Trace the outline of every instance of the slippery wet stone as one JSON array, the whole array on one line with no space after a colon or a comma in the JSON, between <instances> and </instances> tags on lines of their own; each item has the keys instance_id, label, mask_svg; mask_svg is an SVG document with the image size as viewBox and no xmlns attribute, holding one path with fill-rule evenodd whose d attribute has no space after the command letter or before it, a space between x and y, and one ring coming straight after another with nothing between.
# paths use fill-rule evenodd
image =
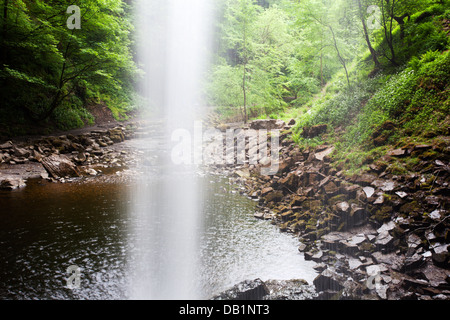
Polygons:
<instances>
[{"instance_id":1,"label":"slippery wet stone","mask_svg":"<svg viewBox=\"0 0 450 320\"><path fill-rule=\"evenodd\" d=\"M212 298L212 300L262 300L264 296L270 294L270 293L265 283L260 279L256 279L254 280L247 280L240 283L234 286L228 290Z\"/></svg>"},{"instance_id":2,"label":"slippery wet stone","mask_svg":"<svg viewBox=\"0 0 450 320\"><path fill-rule=\"evenodd\" d=\"M315 158L320 161L323 161L325 157L329 155L334 151L334 147L331 147L323 151L316 153L315 154Z\"/></svg>"},{"instance_id":3,"label":"slippery wet stone","mask_svg":"<svg viewBox=\"0 0 450 320\"><path fill-rule=\"evenodd\" d=\"M25 181L21 178L17 177L17 178L8 177L6 178L1 178L0 181L0 189L12 190L23 187L26 185Z\"/></svg>"},{"instance_id":4,"label":"slippery wet stone","mask_svg":"<svg viewBox=\"0 0 450 320\"><path fill-rule=\"evenodd\" d=\"M406 155L406 150L404 149L398 148L400 149L391 150L393 151L388 152L388 155L391 156L400 157Z\"/></svg>"},{"instance_id":5,"label":"slippery wet stone","mask_svg":"<svg viewBox=\"0 0 450 320\"><path fill-rule=\"evenodd\" d=\"M371 196L375 193L375 189L372 187L364 187L363 190L365 193L367 197L368 198L373 197Z\"/></svg>"},{"instance_id":6,"label":"slippery wet stone","mask_svg":"<svg viewBox=\"0 0 450 320\"><path fill-rule=\"evenodd\" d=\"M338 279L341 279L341 276L334 272L329 269L326 269L319 275L314 279L313 283L318 291L323 291L330 290L336 292L342 290L344 287Z\"/></svg>"}]
</instances>

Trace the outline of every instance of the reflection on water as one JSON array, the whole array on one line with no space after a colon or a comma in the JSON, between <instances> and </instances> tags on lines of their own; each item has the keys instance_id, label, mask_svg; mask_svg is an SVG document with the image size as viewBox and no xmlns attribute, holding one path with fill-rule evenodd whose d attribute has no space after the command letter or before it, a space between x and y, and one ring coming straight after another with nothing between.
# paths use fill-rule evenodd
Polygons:
<instances>
[{"instance_id":1,"label":"reflection on water","mask_svg":"<svg viewBox=\"0 0 450 320\"><path fill-rule=\"evenodd\" d=\"M302 254L297 251L298 239L280 232L277 226L272 225L266 221L256 219L252 216L255 211L255 202L234 192L231 186L226 184L226 180L216 177L212 178L208 177L204 183L208 183L210 192L206 198L204 211L205 225L202 241L202 259L204 268L202 282L203 286L202 290L208 297L231 287L241 281L259 278L264 281L272 279L280 280L299 279L305 279L311 284L316 274L313 268L314 263L305 261Z\"/></svg>"},{"instance_id":2,"label":"reflection on water","mask_svg":"<svg viewBox=\"0 0 450 320\"><path fill-rule=\"evenodd\" d=\"M9 192L0 192L0 299L128 299L129 272L136 253L134 246L135 234L130 226L140 223L128 210L131 197L130 186L122 181L98 182L98 178L92 182L52 183L29 183L25 189ZM297 252L297 240L285 234L280 233L276 227L267 222L253 219L254 202L231 191L231 187L217 176L206 176L203 180L209 193L204 194L204 216L201 234L201 251L199 255L202 265L198 271L198 284L205 299L245 279L281 279L302 278L311 283L314 276L312 265L304 261L302 255ZM67 268L74 264L81 268L81 284L79 289L72 290L66 287Z\"/></svg>"},{"instance_id":3,"label":"reflection on water","mask_svg":"<svg viewBox=\"0 0 450 320\"><path fill-rule=\"evenodd\" d=\"M123 193L123 185L111 183L74 183L65 184L47 183L43 185L30 184L23 190L0 193L1 220L0 233L0 297L10 299L109 299L124 298L123 286L126 279L123 266L126 262L128 230L129 220L126 215L127 195ZM66 289L67 269L71 264L81 267L81 287L77 290Z\"/></svg>"}]
</instances>

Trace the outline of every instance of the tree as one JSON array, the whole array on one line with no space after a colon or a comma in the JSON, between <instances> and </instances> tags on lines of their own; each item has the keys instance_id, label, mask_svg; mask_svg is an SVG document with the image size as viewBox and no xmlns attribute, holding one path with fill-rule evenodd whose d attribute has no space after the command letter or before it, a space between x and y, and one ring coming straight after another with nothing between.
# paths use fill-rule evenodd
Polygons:
<instances>
[{"instance_id":1,"label":"tree","mask_svg":"<svg viewBox=\"0 0 450 320\"><path fill-rule=\"evenodd\" d=\"M130 34L132 30L130 15L124 2L120 0L103 1L97 0L87 0L80 3L81 15L81 29L68 29L67 22L68 17L67 8L74 3L70 1L18 0L14 2L14 6L8 5L8 0L4 0L3 7L8 9L8 16L15 16L15 24L9 24L5 13L2 22L2 38L1 42L8 55L8 60L3 59L0 72L2 82L8 81L8 85L1 88L1 93L6 102L4 107L21 109L31 119L41 121L53 115L55 110L66 104L63 108L70 108L72 98L83 99L90 96L100 98L113 92L118 96L129 86L137 69L132 59Z\"/></svg>"},{"instance_id":2,"label":"tree","mask_svg":"<svg viewBox=\"0 0 450 320\"><path fill-rule=\"evenodd\" d=\"M247 85L248 71L248 66L251 59L251 42L252 24L258 11L258 7L255 3L255 0L229 0L226 13L226 19L227 23L225 27L225 33L228 46L236 51L239 61L242 67L242 85L244 122L247 123L248 119L247 105L248 83Z\"/></svg>"},{"instance_id":3,"label":"tree","mask_svg":"<svg viewBox=\"0 0 450 320\"><path fill-rule=\"evenodd\" d=\"M378 55L372 45L369 34L368 29L366 22L366 17L364 13L364 8L367 8L367 3L365 3L364 7L362 4L362 0L357 0L358 2L358 11L360 20L362 24L364 35L365 40L367 44L369 50L371 54L372 59L375 65L375 69L379 70L381 66L378 59Z\"/></svg>"}]
</instances>

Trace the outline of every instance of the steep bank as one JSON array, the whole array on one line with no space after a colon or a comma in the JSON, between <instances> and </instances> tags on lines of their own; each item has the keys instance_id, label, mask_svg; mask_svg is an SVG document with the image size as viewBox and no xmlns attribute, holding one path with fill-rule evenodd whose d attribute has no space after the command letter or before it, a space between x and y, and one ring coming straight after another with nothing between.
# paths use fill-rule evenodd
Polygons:
<instances>
[{"instance_id":1,"label":"steep bank","mask_svg":"<svg viewBox=\"0 0 450 320\"><path fill-rule=\"evenodd\" d=\"M318 299L450 299L449 234L449 169L448 165L450 140L447 136L438 137L431 145L417 144L388 151L381 159L374 159L368 170L357 175L349 175L335 164L331 156L336 148L331 145L323 145L313 148L307 148L296 145L290 138L291 126L284 125L281 133L280 170L275 176L264 176L260 174L260 166L245 164L232 169L218 166L216 170L233 170L236 182L241 183L242 192L259 201L259 210L254 217L270 220L283 231L297 234L300 241L299 250L304 253L306 258L317 262L316 269L322 273L313 282L319 294ZM408 161L412 154L420 159L413 173L406 175L393 173L390 167Z\"/></svg>"}]
</instances>

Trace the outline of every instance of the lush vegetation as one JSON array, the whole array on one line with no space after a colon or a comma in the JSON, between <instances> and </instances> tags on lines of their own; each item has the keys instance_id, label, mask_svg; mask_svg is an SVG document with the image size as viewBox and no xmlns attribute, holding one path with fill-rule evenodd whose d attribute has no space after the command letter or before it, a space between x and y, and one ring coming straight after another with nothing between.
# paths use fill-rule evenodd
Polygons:
<instances>
[{"instance_id":1,"label":"lush vegetation","mask_svg":"<svg viewBox=\"0 0 450 320\"><path fill-rule=\"evenodd\" d=\"M297 124L293 131L294 140L304 145L315 145L330 141L338 146L335 157L352 168L360 168L377 154L383 154L389 146L398 146L411 140L422 141L449 134L449 91L450 59L449 55L450 7L448 1L421 0L312 0L296 1L290 0L268 1L242 0L223 0L224 19L220 21L216 57L209 79L209 102L225 119L268 118L296 119ZM304 128L322 124L327 124L327 132L316 137L304 137Z\"/></svg>"},{"instance_id":2,"label":"lush vegetation","mask_svg":"<svg viewBox=\"0 0 450 320\"><path fill-rule=\"evenodd\" d=\"M132 105L133 83L137 70L131 53L133 24L130 7L123 0L88 0L78 2L79 12L70 7L74 2L63 0L1 0L0 5L1 10L0 27L0 94L1 98L0 113L1 134L6 136L31 132L31 128L54 128L67 129L79 127L92 123L94 119L87 109L92 105L105 104L112 109L117 117L123 116Z\"/></svg>"}]
</instances>

